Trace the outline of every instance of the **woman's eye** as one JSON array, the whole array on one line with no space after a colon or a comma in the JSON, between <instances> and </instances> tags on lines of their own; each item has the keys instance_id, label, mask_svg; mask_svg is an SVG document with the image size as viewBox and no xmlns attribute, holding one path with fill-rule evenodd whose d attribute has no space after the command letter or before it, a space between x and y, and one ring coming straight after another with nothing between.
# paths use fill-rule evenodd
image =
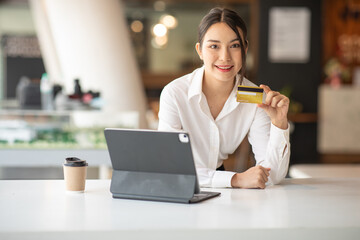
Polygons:
<instances>
[{"instance_id":1,"label":"woman's eye","mask_svg":"<svg viewBox=\"0 0 360 240\"><path fill-rule=\"evenodd\" d=\"M217 49L219 47L216 45L210 45L209 47L212 49Z\"/></svg>"},{"instance_id":2,"label":"woman's eye","mask_svg":"<svg viewBox=\"0 0 360 240\"><path fill-rule=\"evenodd\" d=\"M237 43L235 44L234 44L230 47L233 48L239 48L240 46L241 45Z\"/></svg>"}]
</instances>

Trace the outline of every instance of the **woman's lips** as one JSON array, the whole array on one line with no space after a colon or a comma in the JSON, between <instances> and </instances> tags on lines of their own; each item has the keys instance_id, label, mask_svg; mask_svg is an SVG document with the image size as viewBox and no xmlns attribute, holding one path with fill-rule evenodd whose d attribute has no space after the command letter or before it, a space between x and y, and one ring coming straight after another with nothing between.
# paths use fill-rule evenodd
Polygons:
<instances>
[{"instance_id":1,"label":"woman's lips","mask_svg":"<svg viewBox=\"0 0 360 240\"><path fill-rule=\"evenodd\" d=\"M219 71L223 72L227 72L231 71L231 70L233 67L233 65L215 65L215 66Z\"/></svg>"}]
</instances>

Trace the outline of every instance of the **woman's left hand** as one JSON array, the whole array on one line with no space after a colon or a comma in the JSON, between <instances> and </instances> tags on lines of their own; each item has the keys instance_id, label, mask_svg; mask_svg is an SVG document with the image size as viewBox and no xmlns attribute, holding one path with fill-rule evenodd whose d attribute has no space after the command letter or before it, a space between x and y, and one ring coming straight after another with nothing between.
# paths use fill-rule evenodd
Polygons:
<instances>
[{"instance_id":1,"label":"woman's left hand","mask_svg":"<svg viewBox=\"0 0 360 240\"><path fill-rule=\"evenodd\" d=\"M283 129L287 129L288 125L288 122L287 115L290 101L289 98L279 93L280 92L272 91L268 86L264 85L260 85L260 87L264 89L264 91L266 94L266 99L264 103L260 104L258 104L258 107L262 108L268 115L270 117L272 124L279 128Z\"/></svg>"}]
</instances>

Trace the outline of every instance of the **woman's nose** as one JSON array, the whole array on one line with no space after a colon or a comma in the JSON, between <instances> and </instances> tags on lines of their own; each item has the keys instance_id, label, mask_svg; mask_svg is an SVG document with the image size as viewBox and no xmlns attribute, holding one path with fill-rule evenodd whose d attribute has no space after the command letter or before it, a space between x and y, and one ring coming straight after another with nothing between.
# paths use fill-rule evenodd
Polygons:
<instances>
[{"instance_id":1,"label":"woman's nose","mask_svg":"<svg viewBox=\"0 0 360 240\"><path fill-rule=\"evenodd\" d=\"M220 59L224 61L227 61L231 59L231 56L228 48L223 48L221 51L220 55Z\"/></svg>"}]
</instances>

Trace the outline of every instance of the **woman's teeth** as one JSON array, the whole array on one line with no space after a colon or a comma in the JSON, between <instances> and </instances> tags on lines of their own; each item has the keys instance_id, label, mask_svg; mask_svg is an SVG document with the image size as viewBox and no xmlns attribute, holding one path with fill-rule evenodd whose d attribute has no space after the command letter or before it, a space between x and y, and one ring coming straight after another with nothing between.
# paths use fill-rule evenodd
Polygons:
<instances>
[{"instance_id":1,"label":"woman's teeth","mask_svg":"<svg viewBox=\"0 0 360 240\"><path fill-rule=\"evenodd\" d=\"M230 69L232 66L225 67L217 66L219 68L225 70Z\"/></svg>"}]
</instances>

